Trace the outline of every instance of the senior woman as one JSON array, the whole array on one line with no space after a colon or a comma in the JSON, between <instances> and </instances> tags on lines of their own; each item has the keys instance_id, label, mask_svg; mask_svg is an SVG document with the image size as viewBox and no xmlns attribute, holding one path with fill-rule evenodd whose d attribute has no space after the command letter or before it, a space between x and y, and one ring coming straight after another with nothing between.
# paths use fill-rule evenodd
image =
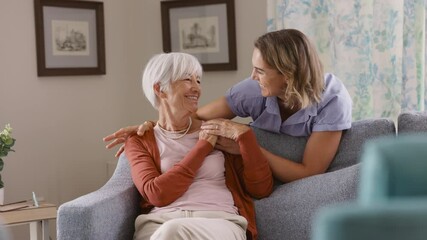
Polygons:
<instances>
[{"instance_id":1,"label":"senior woman","mask_svg":"<svg viewBox=\"0 0 427 240\"><path fill-rule=\"evenodd\" d=\"M202 121L192 117L197 110L201 91L200 81L202 73L201 65L195 57L184 53L168 53L157 55L150 59L144 71L142 82L144 94L160 115L153 131L146 132L143 136L134 135L125 141L125 153L130 163L132 178L143 199L142 205L144 214L139 215L135 222L135 239L257 239L254 205L252 199L266 197L272 192L273 182L272 174L267 160L258 147L255 136L250 127L227 120L221 120L221 130L227 132L226 136L239 144L241 155L234 155L214 149L218 137L210 134L205 130L200 130Z\"/></svg>"}]
</instances>

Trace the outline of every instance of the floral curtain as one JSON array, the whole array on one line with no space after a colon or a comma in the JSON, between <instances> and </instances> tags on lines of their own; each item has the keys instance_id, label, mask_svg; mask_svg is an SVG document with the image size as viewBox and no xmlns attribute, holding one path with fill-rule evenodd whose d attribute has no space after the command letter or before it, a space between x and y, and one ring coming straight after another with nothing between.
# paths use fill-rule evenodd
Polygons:
<instances>
[{"instance_id":1,"label":"floral curtain","mask_svg":"<svg viewBox=\"0 0 427 240\"><path fill-rule=\"evenodd\" d=\"M318 50L326 71L333 73L343 81L353 98L353 120L376 117L384 117L396 119L400 112L414 110L423 111L426 102L425 71L425 61L426 55L425 46L426 40L425 31L426 23L425 16L426 8L424 0L267 0L267 23L268 31L272 31L285 28L295 28L307 34Z\"/></svg>"}]
</instances>

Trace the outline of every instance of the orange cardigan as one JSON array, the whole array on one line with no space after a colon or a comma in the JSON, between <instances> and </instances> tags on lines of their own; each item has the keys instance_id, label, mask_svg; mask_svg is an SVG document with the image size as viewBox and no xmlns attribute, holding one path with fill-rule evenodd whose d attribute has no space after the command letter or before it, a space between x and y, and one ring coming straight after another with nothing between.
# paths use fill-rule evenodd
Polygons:
<instances>
[{"instance_id":1,"label":"orange cardigan","mask_svg":"<svg viewBox=\"0 0 427 240\"><path fill-rule=\"evenodd\" d=\"M204 159L213 149L212 145L208 142L200 139L181 161L172 167L168 172L161 174L159 153L153 131L149 131L142 136L135 135L129 138L125 144L125 153L130 163L133 182L143 198L141 205L143 213L147 213L151 210L153 206L161 207L171 203L184 194L192 183ZM232 194L235 205L238 209L240 215L246 218L248 222L248 229L247 233L248 239L257 239L257 234L254 204L252 198L261 198L269 196L273 188L273 177L266 157L262 154L258 145L253 131L249 130L240 136L237 140L240 149L241 155L234 155L224 152L225 160L225 170L226 184Z\"/></svg>"}]
</instances>

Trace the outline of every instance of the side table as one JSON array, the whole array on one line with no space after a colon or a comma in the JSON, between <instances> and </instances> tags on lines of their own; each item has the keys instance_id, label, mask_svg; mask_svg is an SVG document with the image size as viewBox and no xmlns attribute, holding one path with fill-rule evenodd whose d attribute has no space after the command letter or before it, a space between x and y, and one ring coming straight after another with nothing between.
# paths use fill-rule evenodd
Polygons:
<instances>
[{"instance_id":1,"label":"side table","mask_svg":"<svg viewBox=\"0 0 427 240\"><path fill-rule=\"evenodd\" d=\"M37 207L30 207L22 208L10 211L0 212L0 216L5 226L8 226L20 224L30 224L30 240L37 240L39 235L39 231L41 228L41 235L43 240L49 240L49 219L56 219L57 213L57 207L53 204L46 203L42 203Z\"/></svg>"}]
</instances>

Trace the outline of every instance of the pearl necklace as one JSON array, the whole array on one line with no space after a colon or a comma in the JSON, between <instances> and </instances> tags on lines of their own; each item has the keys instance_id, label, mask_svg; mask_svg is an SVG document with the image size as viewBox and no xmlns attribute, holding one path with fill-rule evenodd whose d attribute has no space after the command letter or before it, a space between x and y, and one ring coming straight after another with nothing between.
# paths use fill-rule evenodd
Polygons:
<instances>
[{"instance_id":1,"label":"pearl necklace","mask_svg":"<svg viewBox=\"0 0 427 240\"><path fill-rule=\"evenodd\" d=\"M159 126L160 132L164 137L169 138L175 140L179 139L183 137L187 134L191 127L192 123L192 119L193 118L189 117L189 123L187 128L182 130L176 131L170 131L162 127L161 127L159 123L157 123L158 128Z\"/></svg>"}]
</instances>

